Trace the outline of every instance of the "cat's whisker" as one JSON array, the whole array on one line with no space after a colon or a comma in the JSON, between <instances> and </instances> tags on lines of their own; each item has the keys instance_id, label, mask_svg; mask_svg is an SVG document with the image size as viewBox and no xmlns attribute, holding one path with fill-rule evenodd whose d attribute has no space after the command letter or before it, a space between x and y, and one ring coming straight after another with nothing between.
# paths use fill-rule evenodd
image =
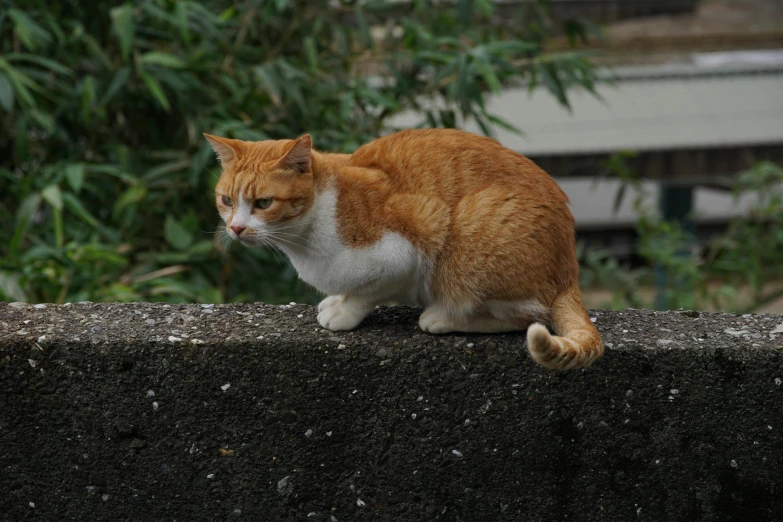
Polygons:
<instances>
[{"instance_id":1,"label":"cat's whisker","mask_svg":"<svg viewBox=\"0 0 783 522\"><path fill-rule=\"evenodd\" d=\"M223 231L217 233L221 234L218 240L218 245L223 251L227 251L230 246L232 239L230 235L224 231Z\"/></svg>"},{"instance_id":2,"label":"cat's whisker","mask_svg":"<svg viewBox=\"0 0 783 522\"><path fill-rule=\"evenodd\" d=\"M303 246L307 246L308 240L299 235L295 234L291 234L277 233L273 232L268 235L279 238L286 239L293 244Z\"/></svg>"},{"instance_id":3,"label":"cat's whisker","mask_svg":"<svg viewBox=\"0 0 783 522\"><path fill-rule=\"evenodd\" d=\"M275 235L268 236L271 237L278 241L285 243L292 246L292 247L309 249L309 245L305 244L298 243ZM289 255L292 253L290 249L288 249L287 252Z\"/></svg>"},{"instance_id":4,"label":"cat's whisker","mask_svg":"<svg viewBox=\"0 0 783 522\"><path fill-rule=\"evenodd\" d=\"M298 241L303 241L303 237L302 239L301 236L288 234L284 236L280 234L272 233L267 235L278 239L285 240L290 243L294 245L301 246L306 246L306 240L303 244Z\"/></svg>"},{"instance_id":5,"label":"cat's whisker","mask_svg":"<svg viewBox=\"0 0 783 522\"><path fill-rule=\"evenodd\" d=\"M293 234L291 233L278 230L271 230L268 232L275 234L290 236L297 237L301 237L301 234Z\"/></svg>"},{"instance_id":6,"label":"cat's whisker","mask_svg":"<svg viewBox=\"0 0 783 522\"><path fill-rule=\"evenodd\" d=\"M288 260L286 256L281 256L280 252L281 251L286 254L290 256L290 251L281 245L280 245L270 238L268 238L266 244L272 247L272 251L276 253L276 255L282 257L283 263L287 264Z\"/></svg>"},{"instance_id":7,"label":"cat's whisker","mask_svg":"<svg viewBox=\"0 0 783 522\"><path fill-rule=\"evenodd\" d=\"M207 168L206 167L207 172L211 174L214 178L219 180L219 176L218 176L211 171L211 169Z\"/></svg>"},{"instance_id":8,"label":"cat's whisker","mask_svg":"<svg viewBox=\"0 0 783 522\"><path fill-rule=\"evenodd\" d=\"M300 227L293 225L289 225L291 226L274 227L270 227L271 230L277 232L287 232L296 229Z\"/></svg>"},{"instance_id":9,"label":"cat's whisker","mask_svg":"<svg viewBox=\"0 0 783 522\"><path fill-rule=\"evenodd\" d=\"M272 256L278 264L281 268L285 262L280 256L280 254L275 246L266 238L259 238L260 243L267 248L271 252Z\"/></svg>"},{"instance_id":10,"label":"cat's whisker","mask_svg":"<svg viewBox=\"0 0 783 522\"><path fill-rule=\"evenodd\" d=\"M278 248L282 251L289 255L291 254L291 252L290 248L281 243L285 241L281 238L277 238L273 236L267 236L267 239Z\"/></svg>"}]
</instances>

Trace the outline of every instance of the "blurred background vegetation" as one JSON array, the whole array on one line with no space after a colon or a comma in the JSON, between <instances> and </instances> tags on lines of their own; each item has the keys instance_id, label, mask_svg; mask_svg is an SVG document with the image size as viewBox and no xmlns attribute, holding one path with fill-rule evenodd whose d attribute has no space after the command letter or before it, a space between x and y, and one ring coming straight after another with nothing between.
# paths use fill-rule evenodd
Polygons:
<instances>
[{"instance_id":1,"label":"blurred background vegetation","mask_svg":"<svg viewBox=\"0 0 783 522\"><path fill-rule=\"evenodd\" d=\"M573 88L594 92L598 76L588 54L573 47L593 35L593 25L577 18L554 24L545 1L530 1L500 16L491 0L353 2L276 0L216 1L144 0L121 4L107 1L4 0L0 9L0 282L0 300L38 302L114 301L225 302L233 301L314 302L316 298L284 260L267 250L214 244L214 232L220 221L211 195L219 170L202 132L250 140L290 138L309 131L319 149L348 152L390 130L392 117L408 110L421 114L421 125L450 127L468 119L489 135L493 128L514 129L515 124L487 111L486 99L508 85L542 86L566 107ZM705 248L682 249L690 240L682 229L641 212L639 254L653 264L666 266L684 284L673 286L668 306L696 306L696 292L726 298L736 282L760 286L770 271L780 270L783 248L781 169L767 163L739 178L737 191L756 191L761 197L757 209ZM637 292L655 276L650 268L625 268L601 252L584 252L583 283L612 290L611 306L653 306ZM564 35L572 47L547 53L543 46L553 34ZM633 175L614 169L634 188Z\"/></svg>"}]
</instances>

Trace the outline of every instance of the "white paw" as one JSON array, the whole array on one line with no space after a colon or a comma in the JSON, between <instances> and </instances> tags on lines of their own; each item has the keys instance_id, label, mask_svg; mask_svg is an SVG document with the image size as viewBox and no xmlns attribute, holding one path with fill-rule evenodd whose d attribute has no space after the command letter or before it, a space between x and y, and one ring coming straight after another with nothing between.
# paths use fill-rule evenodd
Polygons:
<instances>
[{"instance_id":1,"label":"white paw","mask_svg":"<svg viewBox=\"0 0 783 522\"><path fill-rule=\"evenodd\" d=\"M435 308L427 308L421 315L419 319L419 326L423 331L434 334L440 334L454 331L454 327L449 317L444 314L442 310Z\"/></svg>"},{"instance_id":2,"label":"white paw","mask_svg":"<svg viewBox=\"0 0 783 522\"><path fill-rule=\"evenodd\" d=\"M318 314L317 319L320 325L324 328L335 331L351 330L357 327L365 317L369 311L365 307L356 305L341 298L339 302L333 302L325 306Z\"/></svg>"},{"instance_id":3,"label":"white paw","mask_svg":"<svg viewBox=\"0 0 783 522\"><path fill-rule=\"evenodd\" d=\"M334 296L329 296L324 299L319 303L318 307L318 311L320 312L327 308L329 308L335 305L340 303L344 300L343 296L337 295L332 295Z\"/></svg>"}]
</instances>

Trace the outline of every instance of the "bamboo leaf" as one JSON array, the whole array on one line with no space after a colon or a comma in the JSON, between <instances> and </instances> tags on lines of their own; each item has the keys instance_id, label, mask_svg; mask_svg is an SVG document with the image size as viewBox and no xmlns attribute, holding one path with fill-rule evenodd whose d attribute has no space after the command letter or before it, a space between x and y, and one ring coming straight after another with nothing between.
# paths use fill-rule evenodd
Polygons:
<instances>
[{"instance_id":1,"label":"bamboo leaf","mask_svg":"<svg viewBox=\"0 0 783 522\"><path fill-rule=\"evenodd\" d=\"M357 6L355 11L356 19L364 45L371 49L375 46L371 35L369 30L369 26L366 18L364 14L361 5Z\"/></svg>"},{"instance_id":2,"label":"bamboo leaf","mask_svg":"<svg viewBox=\"0 0 783 522\"><path fill-rule=\"evenodd\" d=\"M91 122L93 113L95 108L96 90L95 78L89 74L83 80L81 84L81 105L82 119L88 124Z\"/></svg>"},{"instance_id":3,"label":"bamboo leaf","mask_svg":"<svg viewBox=\"0 0 783 522\"><path fill-rule=\"evenodd\" d=\"M108 164L88 164L84 166L86 172L98 174L104 174L112 176L131 184L135 184L138 183L138 179L131 174L114 165Z\"/></svg>"},{"instance_id":4,"label":"bamboo leaf","mask_svg":"<svg viewBox=\"0 0 783 522\"><path fill-rule=\"evenodd\" d=\"M140 62L145 64L156 65L169 68L182 68L186 67L186 62L179 58L169 53L153 51L145 54L140 57Z\"/></svg>"},{"instance_id":5,"label":"bamboo leaf","mask_svg":"<svg viewBox=\"0 0 783 522\"><path fill-rule=\"evenodd\" d=\"M27 48L34 51L40 46L45 45L51 41L51 34L47 31L24 12L18 9L12 8L7 12L14 25L14 29L18 37Z\"/></svg>"},{"instance_id":6,"label":"bamboo leaf","mask_svg":"<svg viewBox=\"0 0 783 522\"><path fill-rule=\"evenodd\" d=\"M277 105L281 105L281 89L278 75L267 65L254 68L254 73L256 77L264 86L273 104Z\"/></svg>"},{"instance_id":7,"label":"bamboo leaf","mask_svg":"<svg viewBox=\"0 0 783 522\"><path fill-rule=\"evenodd\" d=\"M133 8L131 4L125 4L110 10L110 15L114 32L120 44L121 53L124 60L128 60L133 42L135 27L134 29Z\"/></svg>"},{"instance_id":8,"label":"bamboo leaf","mask_svg":"<svg viewBox=\"0 0 783 522\"><path fill-rule=\"evenodd\" d=\"M571 108L567 97L565 88L559 76L557 67L552 63L544 63L539 66L540 74L545 86L546 86L550 93L553 94L561 105L570 110Z\"/></svg>"},{"instance_id":9,"label":"bamboo leaf","mask_svg":"<svg viewBox=\"0 0 783 522\"><path fill-rule=\"evenodd\" d=\"M41 196L38 192L31 194L22 201L16 215L16 226L12 237L8 247L9 257L16 258L19 252L22 240L27 229L31 218L40 204L41 200Z\"/></svg>"},{"instance_id":10,"label":"bamboo leaf","mask_svg":"<svg viewBox=\"0 0 783 522\"><path fill-rule=\"evenodd\" d=\"M99 222L84 206L74 195L68 192L62 193L62 195L65 206L69 211L93 227L97 228L99 226Z\"/></svg>"},{"instance_id":11,"label":"bamboo leaf","mask_svg":"<svg viewBox=\"0 0 783 522\"><path fill-rule=\"evenodd\" d=\"M164 236L166 240L171 246L177 250L185 250L193 241L193 234L184 227L171 215L167 215L164 225Z\"/></svg>"},{"instance_id":12,"label":"bamboo leaf","mask_svg":"<svg viewBox=\"0 0 783 522\"><path fill-rule=\"evenodd\" d=\"M112 211L112 215L115 219L127 208L135 205L143 200L147 194L147 189L145 185L137 184L128 188L120 197L116 202Z\"/></svg>"},{"instance_id":13,"label":"bamboo leaf","mask_svg":"<svg viewBox=\"0 0 783 522\"><path fill-rule=\"evenodd\" d=\"M41 191L41 195L51 206L57 210L62 210L63 204L62 193L60 189L57 185L52 184L46 187Z\"/></svg>"},{"instance_id":14,"label":"bamboo leaf","mask_svg":"<svg viewBox=\"0 0 783 522\"><path fill-rule=\"evenodd\" d=\"M28 88L28 85L34 82L16 69L7 64L5 68L6 77L10 82L13 87L15 96L28 107L34 108L37 105L34 97Z\"/></svg>"},{"instance_id":15,"label":"bamboo leaf","mask_svg":"<svg viewBox=\"0 0 783 522\"><path fill-rule=\"evenodd\" d=\"M180 38L185 44L189 44L191 40L190 35L190 31L188 23L188 14L187 10L188 2L180 1L175 3L175 16L180 33Z\"/></svg>"},{"instance_id":16,"label":"bamboo leaf","mask_svg":"<svg viewBox=\"0 0 783 522\"><path fill-rule=\"evenodd\" d=\"M124 66L116 72L103 97L99 102L103 106L107 105L114 97L126 84L131 70L129 66Z\"/></svg>"},{"instance_id":17,"label":"bamboo leaf","mask_svg":"<svg viewBox=\"0 0 783 522\"><path fill-rule=\"evenodd\" d=\"M473 63L492 92L496 94L500 92L502 88L500 81L491 66L485 62L477 58Z\"/></svg>"},{"instance_id":18,"label":"bamboo leaf","mask_svg":"<svg viewBox=\"0 0 783 522\"><path fill-rule=\"evenodd\" d=\"M316 69L318 64L317 50L315 40L312 36L307 36L303 42L305 53L309 65L311 69Z\"/></svg>"},{"instance_id":19,"label":"bamboo leaf","mask_svg":"<svg viewBox=\"0 0 783 522\"><path fill-rule=\"evenodd\" d=\"M61 75L68 76L72 76L73 72L71 69L53 60L36 55L27 53L9 53L3 57L10 62L25 62L32 63Z\"/></svg>"},{"instance_id":20,"label":"bamboo leaf","mask_svg":"<svg viewBox=\"0 0 783 522\"><path fill-rule=\"evenodd\" d=\"M34 109L29 112L30 117L41 127L45 130L50 133L54 132L56 125L56 123L53 115L49 113L40 110Z\"/></svg>"},{"instance_id":21,"label":"bamboo leaf","mask_svg":"<svg viewBox=\"0 0 783 522\"><path fill-rule=\"evenodd\" d=\"M9 112L10 112L13 107L15 98L14 95L14 90L11 83L2 71L0 73L0 107Z\"/></svg>"},{"instance_id":22,"label":"bamboo leaf","mask_svg":"<svg viewBox=\"0 0 783 522\"><path fill-rule=\"evenodd\" d=\"M167 113L171 107L170 103L157 79L146 72L142 70L139 70L139 74L153 96Z\"/></svg>"},{"instance_id":23,"label":"bamboo leaf","mask_svg":"<svg viewBox=\"0 0 783 522\"><path fill-rule=\"evenodd\" d=\"M75 193L80 192L84 179L84 168L83 164L75 163L67 165L64 169L65 177L71 187Z\"/></svg>"}]
</instances>

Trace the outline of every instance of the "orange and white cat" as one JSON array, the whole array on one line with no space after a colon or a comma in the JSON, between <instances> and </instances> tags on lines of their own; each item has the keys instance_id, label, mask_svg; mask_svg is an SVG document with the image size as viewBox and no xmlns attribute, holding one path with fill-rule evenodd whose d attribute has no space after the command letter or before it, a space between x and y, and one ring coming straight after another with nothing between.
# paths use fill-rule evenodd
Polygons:
<instances>
[{"instance_id":1,"label":"orange and white cat","mask_svg":"<svg viewBox=\"0 0 783 522\"><path fill-rule=\"evenodd\" d=\"M328 296L319 305L318 321L325 329L352 330L381 302L400 302L424 306L418 325L427 333L527 331L528 347L534 360L555 370L588 366L603 354L603 344L581 300L573 223L566 195L548 175L528 159L493 140L454 129L404 130L372 141L350 154L329 154L314 150L309 134L294 140L243 141L205 135L219 156L223 171L215 190L217 207L231 237L248 246L272 245L287 255L300 278ZM551 335L545 325L551 326L558 335Z\"/></svg>"}]
</instances>

